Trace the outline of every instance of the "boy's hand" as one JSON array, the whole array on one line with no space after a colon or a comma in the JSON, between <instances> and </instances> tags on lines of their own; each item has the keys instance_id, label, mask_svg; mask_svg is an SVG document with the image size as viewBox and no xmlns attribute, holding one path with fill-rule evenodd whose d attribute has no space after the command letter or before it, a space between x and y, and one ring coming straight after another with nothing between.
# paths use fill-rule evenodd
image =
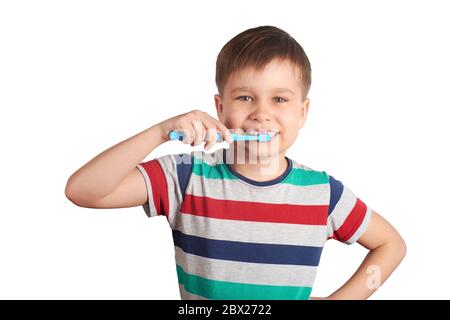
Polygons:
<instances>
[{"instance_id":1,"label":"boy's hand","mask_svg":"<svg viewBox=\"0 0 450 320\"><path fill-rule=\"evenodd\" d=\"M225 125L205 112L198 110L194 110L189 112L170 118L158 124L162 132L164 141L169 141L169 132L173 130L182 131L185 137L182 142L194 146L198 145L205 141L206 141L205 150L209 150L216 142L216 134L218 130L227 142L232 143L231 134Z\"/></svg>"}]
</instances>

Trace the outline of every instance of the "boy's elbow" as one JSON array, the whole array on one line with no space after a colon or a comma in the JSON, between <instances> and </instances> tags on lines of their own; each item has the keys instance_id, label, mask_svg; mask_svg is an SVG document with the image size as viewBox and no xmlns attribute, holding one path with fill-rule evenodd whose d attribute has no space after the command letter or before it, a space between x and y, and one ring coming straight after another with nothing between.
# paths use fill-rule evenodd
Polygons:
<instances>
[{"instance_id":1,"label":"boy's elbow","mask_svg":"<svg viewBox=\"0 0 450 320\"><path fill-rule=\"evenodd\" d=\"M71 183L71 179L69 178L66 184L65 191L65 195L67 199L77 206L83 208L99 208L99 204L98 199L93 198L89 193L86 193L86 190L83 190L79 188L74 187L73 183Z\"/></svg>"},{"instance_id":2,"label":"boy's elbow","mask_svg":"<svg viewBox=\"0 0 450 320\"><path fill-rule=\"evenodd\" d=\"M401 238L400 234L397 233L391 237L387 238L384 243L374 249L377 250L384 251L387 253L395 260L399 263L403 260L407 253L407 247L406 243L402 237Z\"/></svg>"},{"instance_id":3,"label":"boy's elbow","mask_svg":"<svg viewBox=\"0 0 450 320\"><path fill-rule=\"evenodd\" d=\"M66 198L72 202L73 203L77 205L78 205L77 200L76 202L76 197L75 193L69 183L69 181L68 181L65 188L65 194Z\"/></svg>"},{"instance_id":4,"label":"boy's elbow","mask_svg":"<svg viewBox=\"0 0 450 320\"><path fill-rule=\"evenodd\" d=\"M406 243L403 238L399 235L391 242L392 247L396 248L395 249L395 254L401 262L403 260L406 255L407 251L407 247Z\"/></svg>"},{"instance_id":5,"label":"boy's elbow","mask_svg":"<svg viewBox=\"0 0 450 320\"><path fill-rule=\"evenodd\" d=\"M400 237L400 245L399 243L400 250L399 248L401 260L406 256L407 252L407 247L406 243L403 238Z\"/></svg>"},{"instance_id":6,"label":"boy's elbow","mask_svg":"<svg viewBox=\"0 0 450 320\"><path fill-rule=\"evenodd\" d=\"M70 178L69 178L66 184L65 189L65 195L68 200L69 200L74 204L80 207L84 207L84 206L80 200L80 198L78 194L77 196L77 192L74 188Z\"/></svg>"}]
</instances>

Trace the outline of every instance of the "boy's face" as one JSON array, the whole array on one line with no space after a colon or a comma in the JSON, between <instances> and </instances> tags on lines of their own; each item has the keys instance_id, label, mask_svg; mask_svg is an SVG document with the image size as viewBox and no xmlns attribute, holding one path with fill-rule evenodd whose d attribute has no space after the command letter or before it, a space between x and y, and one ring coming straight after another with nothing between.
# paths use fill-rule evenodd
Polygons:
<instances>
[{"instance_id":1,"label":"boy's face","mask_svg":"<svg viewBox=\"0 0 450 320\"><path fill-rule=\"evenodd\" d=\"M243 133L258 129L260 133L270 130L280 131L268 142L253 142L258 144L257 151L253 148L248 149L248 142L244 148L252 153L256 152L258 156L270 156L279 155L284 157L286 151L294 142L306 119L309 107L309 99L302 100L303 95L298 72L288 60L282 61L274 58L261 72L251 67L239 70L231 75L225 84L223 96L215 94L215 103L219 119L232 132ZM268 144L260 148L259 144Z\"/></svg>"}]
</instances>

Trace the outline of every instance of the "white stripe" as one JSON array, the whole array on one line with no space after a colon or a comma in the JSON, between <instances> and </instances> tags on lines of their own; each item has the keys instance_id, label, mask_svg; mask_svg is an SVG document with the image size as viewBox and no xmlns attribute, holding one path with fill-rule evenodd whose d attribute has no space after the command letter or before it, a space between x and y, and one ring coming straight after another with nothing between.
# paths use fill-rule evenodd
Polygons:
<instances>
[{"instance_id":1,"label":"white stripe","mask_svg":"<svg viewBox=\"0 0 450 320\"><path fill-rule=\"evenodd\" d=\"M329 205L329 184L323 184L304 186L298 186L291 184L283 184L283 183L266 188L248 188L248 186L241 183L240 180L222 179L217 183L216 179L208 179L202 176L192 173L189 184L186 190L186 194L190 194L196 196L203 196L218 199L276 204L309 205Z\"/></svg>"},{"instance_id":2,"label":"white stripe","mask_svg":"<svg viewBox=\"0 0 450 320\"><path fill-rule=\"evenodd\" d=\"M308 266L282 265L241 262L207 258L187 253L175 245L175 255L176 263L182 267L185 272L199 276L208 279L213 280L251 284L290 286L297 286L312 287L318 267Z\"/></svg>"},{"instance_id":3,"label":"white stripe","mask_svg":"<svg viewBox=\"0 0 450 320\"><path fill-rule=\"evenodd\" d=\"M137 167L140 171L144 177L145 183L147 190L148 202L143 205L143 208L148 217L153 217L157 215L158 215L158 213L154 204L153 194L152 193L152 189L148 174L147 173L143 166L139 165L138 163Z\"/></svg>"},{"instance_id":4,"label":"white stripe","mask_svg":"<svg viewBox=\"0 0 450 320\"><path fill-rule=\"evenodd\" d=\"M174 228L186 234L217 240L239 241L242 242L275 244L298 245L320 247L324 246L327 236L327 226L317 225L309 225L282 223L276 223L232 220L204 217L181 213L177 217Z\"/></svg>"},{"instance_id":5,"label":"white stripe","mask_svg":"<svg viewBox=\"0 0 450 320\"><path fill-rule=\"evenodd\" d=\"M352 244L358 240L363 234L367 229L372 215L372 211L368 206L364 218L361 224L357 230L350 239L345 242L347 244Z\"/></svg>"},{"instance_id":6,"label":"white stripe","mask_svg":"<svg viewBox=\"0 0 450 320\"><path fill-rule=\"evenodd\" d=\"M342 194L335 207L331 213L328 217L327 226L328 224L328 237L332 237L335 231L337 231L343 224L350 213L354 207L357 201L356 197L351 191L351 190L344 186Z\"/></svg>"},{"instance_id":7,"label":"white stripe","mask_svg":"<svg viewBox=\"0 0 450 320\"><path fill-rule=\"evenodd\" d=\"M211 166L217 165L223 163L223 149L218 149L218 150L212 153L207 153L202 150L192 152L192 156L194 156L194 159L195 163L202 163L202 162Z\"/></svg>"},{"instance_id":8,"label":"white stripe","mask_svg":"<svg viewBox=\"0 0 450 320\"><path fill-rule=\"evenodd\" d=\"M179 186L175 159L173 155L166 155L159 158L158 157L158 161L161 165L167 183L167 187L169 206L169 224L172 226L176 216L178 213L181 205L182 199L181 191Z\"/></svg>"}]
</instances>

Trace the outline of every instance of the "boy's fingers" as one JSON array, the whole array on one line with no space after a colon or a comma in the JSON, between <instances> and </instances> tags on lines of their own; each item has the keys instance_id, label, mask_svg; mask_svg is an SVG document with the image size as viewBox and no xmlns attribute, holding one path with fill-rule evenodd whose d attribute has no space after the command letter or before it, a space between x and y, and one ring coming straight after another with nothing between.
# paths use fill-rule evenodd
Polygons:
<instances>
[{"instance_id":1,"label":"boy's fingers","mask_svg":"<svg viewBox=\"0 0 450 320\"><path fill-rule=\"evenodd\" d=\"M214 126L215 127L221 132L223 139L229 143L231 143L232 142L231 133L229 130L223 123L216 119L208 115L209 119L213 122Z\"/></svg>"},{"instance_id":2,"label":"boy's fingers","mask_svg":"<svg viewBox=\"0 0 450 320\"><path fill-rule=\"evenodd\" d=\"M218 130L214 127L210 125L207 127L206 142L205 146L205 150L209 150L217 141L216 137L217 131Z\"/></svg>"},{"instance_id":3,"label":"boy's fingers","mask_svg":"<svg viewBox=\"0 0 450 320\"><path fill-rule=\"evenodd\" d=\"M190 144L193 142L194 138L194 128L190 125L186 127L185 127L179 130L182 131L184 136L183 141L182 139L183 144Z\"/></svg>"},{"instance_id":4,"label":"boy's fingers","mask_svg":"<svg viewBox=\"0 0 450 320\"><path fill-rule=\"evenodd\" d=\"M206 129L206 133L205 140L206 142L204 147L206 149L204 150L208 150L213 146L216 141L215 133L216 132L215 127L213 122L208 117L204 119L204 122L203 122ZM214 131L215 129L215 132L212 132Z\"/></svg>"},{"instance_id":5,"label":"boy's fingers","mask_svg":"<svg viewBox=\"0 0 450 320\"><path fill-rule=\"evenodd\" d=\"M187 123L183 124L180 129L183 133L184 137L182 142L185 144L189 144L193 146L197 146L206 141L204 148L207 150L211 148L217 141L217 132L219 131L222 136L224 141L231 143L232 141L231 137L231 133L226 126L216 119L212 117L208 114L204 112L197 112L195 118L191 117Z\"/></svg>"},{"instance_id":6,"label":"boy's fingers","mask_svg":"<svg viewBox=\"0 0 450 320\"><path fill-rule=\"evenodd\" d=\"M217 121L217 125L222 135L224 141L228 141L226 142L231 143L232 141L231 134L227 127L222 123L219 121Z\"/></svg>"},{"instance_id":7,"label":"boy's fingers","mask_svg":"<svg viewBox=\"0 0 450 320\"><path fill-rule=\"evenodd\" d=\"M203 121L198 120L194 120L193 122L194 134L194 141L193 146L195 146L201 144L204 140L204 138L206 131L202 122Z\"/></svg>"}]
</instances>

